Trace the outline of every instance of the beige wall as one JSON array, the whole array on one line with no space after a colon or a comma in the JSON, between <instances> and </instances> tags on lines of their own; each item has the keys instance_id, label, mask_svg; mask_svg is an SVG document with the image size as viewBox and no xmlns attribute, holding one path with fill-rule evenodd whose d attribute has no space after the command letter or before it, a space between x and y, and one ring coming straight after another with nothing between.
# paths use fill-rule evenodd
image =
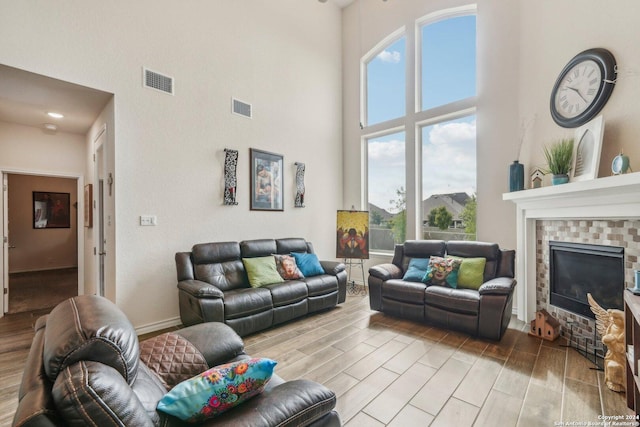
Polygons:
<instances>
[{"instance_id":1,"label":"beige wall","mask_svg":"<svg viewBox=\"0 0 640 427\"><path fill-rule=\"evenodd\" d=\"M75 206L77 202L77 180L73 179L16 174L8 174L8 194L9 244L14 247L9 252L9 273L73 267L77 267L77 210ZM32 195L33 191L43 192L70 193L70 228L33 229L33 200Z\"/></svg>"},{"instance_id":2,"label":"beige wall","mask_svg":"<svg viewBox=\"0 0 640 427\"><path fill-rule=\"evenodd\" d=\"M0 0L0 61L4 64L113 93L114 123L112 221L115 232L115 245L108 256L115 257L114 298L136 327L152 327L178 318L178 308L174 252L190 249L194 243L272 237L301 236L311 240L322 258L334 257L336 209L342 208L342 167L341 12L334 4L295 0L200 0L185 2L164 0L116 1L20 2ZM249 211L249 147L284 154L284 212ZM239 149L238 181L238 206L222 206L224 148ZM142 66L175 77L175 97L141 87ZM294 208L294 165L296 161L306 163L306 208ZM232 96L253 104L253 120L230 114ZM157 215L157 227L140 227L139 215Z\"/></svg>"}]
</instances>

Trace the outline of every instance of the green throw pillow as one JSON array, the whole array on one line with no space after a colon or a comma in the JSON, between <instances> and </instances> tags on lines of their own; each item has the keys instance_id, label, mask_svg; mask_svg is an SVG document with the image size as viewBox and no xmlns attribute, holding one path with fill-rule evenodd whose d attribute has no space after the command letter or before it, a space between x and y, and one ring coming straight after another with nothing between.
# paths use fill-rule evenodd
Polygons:
<instances>
[{"instance_id":1,"label":"green throw pillow","mask_svg":"<svg viewBox=\"0 0 640 427\"><path fill-rule=\"evenodd\" d=\"M484 271L486 263L486 258L481 257L473 258L465 258L450 256L454 258L462 260L458 273L458 279L457 281L458 287L477 290L484 282Z\"/></svg>"},{"instance_id":2,"label":"green throw pillow","mask_svg":"<svg viewBox=\"0 0 640 427\"><path fill-rule=\"evenodd\" d=\"M255 288L265 285L282 282L283 280L277 270L275 260L273 256L268 256L266 257L244 258L242 260L245 269L247 273L250 285Z\"/></svg>"},{"instance_id":3,"label":"green throw pillow","mask_svg":"<svg viewBox=\"0 0 640 427\"><path fill-rule=\"evenodd\" d=\"M221 414L262 392L265 386L271 378L276 362L270 359L262 358L252 358L217 366L178 384L167 393L157 404L157 409L191 423L198 423Z\"/></svg>"}]
</instances>

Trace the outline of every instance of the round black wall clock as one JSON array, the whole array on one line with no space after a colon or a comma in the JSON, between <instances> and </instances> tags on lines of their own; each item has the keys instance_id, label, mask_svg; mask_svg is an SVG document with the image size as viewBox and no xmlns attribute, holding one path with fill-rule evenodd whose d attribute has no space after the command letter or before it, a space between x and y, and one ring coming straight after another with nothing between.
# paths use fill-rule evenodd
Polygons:
<instances>
[{"instance_id":1,"label":"round black wall clock","mask_svg":"<svg viewBox=\"0 0 640 427\"><path fill-rule=\"evenodd\" d=\"M607 102L614 88L617 70L614 56L607 50L603 48L592 48L578 54L564 67L556 81L551 93L550 106L552 116L555 122L562 127L573 128L584 124L596 116Z\"/></svg>"}]
</instances>

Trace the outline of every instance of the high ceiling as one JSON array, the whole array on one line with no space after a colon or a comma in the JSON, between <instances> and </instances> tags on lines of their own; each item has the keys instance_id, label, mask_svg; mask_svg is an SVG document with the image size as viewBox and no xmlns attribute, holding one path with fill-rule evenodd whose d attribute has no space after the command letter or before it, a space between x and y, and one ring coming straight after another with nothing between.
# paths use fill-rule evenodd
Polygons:
<instances>
[{"instance_id":1,"label":"high ceiling","mask_svg":"<svg viewBox=\"0 0 640 427\"><path fill-rule=\"evenodd\" d=\"M67 132L77 134L86 134L89 129L112 96L112 94L40 75L0 64L0 121L8 122L43 128L45 123L56 125L59 132ZM51 118L46 113L51 111L63 114L65 118L59 119Z\"/></svg>"}]
</instances>

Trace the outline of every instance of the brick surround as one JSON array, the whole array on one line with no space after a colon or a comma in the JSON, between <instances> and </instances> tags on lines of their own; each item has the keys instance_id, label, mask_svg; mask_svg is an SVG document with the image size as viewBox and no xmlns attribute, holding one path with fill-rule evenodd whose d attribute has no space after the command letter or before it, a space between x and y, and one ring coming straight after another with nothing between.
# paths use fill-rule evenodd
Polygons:
<instances>
[{"instance_id":1,"label":"brick surround","mask_svg":"<svg viewBox=\"0 0 640 427\"><path fill-rule=\"evenodd\" d=\"M593 337L595 332L595 321L575 314L549 304L549 240L576 243L583 243L624 247L625 287L634 287L634 269L640 269L640 265L638 261L640 257L640 220L552 220L542 219L536 221L536 310L545 309L560 321L563 336L567 336L569 329L568 324L573 325L574 334L577 333L585 337Z\"/></svg>"}]
</instances>

